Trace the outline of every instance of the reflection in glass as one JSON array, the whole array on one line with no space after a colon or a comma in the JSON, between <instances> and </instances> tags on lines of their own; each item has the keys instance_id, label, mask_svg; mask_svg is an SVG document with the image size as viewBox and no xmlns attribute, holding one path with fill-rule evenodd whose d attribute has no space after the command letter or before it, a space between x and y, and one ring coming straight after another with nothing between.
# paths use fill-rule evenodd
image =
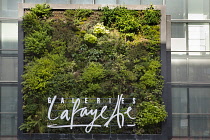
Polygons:
<instances>
[{"instance_id":1,"label":"reflection in glass","mask_svg":"<svg viewBox=\"0 0 210 140\"><path fill-rule=\"evenodd\" d=\"M18 61L17 57L2 57L0 56L0 81L17 81L18 69Z\"/></svg>"}]
</instances>

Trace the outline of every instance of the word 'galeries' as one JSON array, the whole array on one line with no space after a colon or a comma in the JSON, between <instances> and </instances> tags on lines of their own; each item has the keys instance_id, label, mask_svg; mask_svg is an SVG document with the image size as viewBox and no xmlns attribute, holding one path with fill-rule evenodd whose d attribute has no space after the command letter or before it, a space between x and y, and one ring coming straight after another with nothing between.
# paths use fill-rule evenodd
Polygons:
<instances>
[{"instance_id":1,"label":"word 'galeries'","mask_svg":"<svg viewBox=\"0 0 210 140\"><path fill-rule=\"evenodd\" d=\"M104 115L108 110L108 106L107 105L101 106L99 111L99 109L88 109L88 107L80 107L81 101L81 100L82 99L78 98L73 101L72 100L73 106L71 112L67 109L63 110L61 114L58 116L52 118L51 115L53 107L57 98L57 96L55 96L51 99L52 98L48 98L48 102L50 105L48 111L48 119L52 121L59 119L69 121L69 125L56 125L58 124L49 125L46 127L53 128L63 128L68 127L71 129L73 129L75 127L85 127L85 132L88 133L92 130L93 127L101 127L103 126L108 127L110 123L114 118L117 122L118 127L121 128L125 125L125 119L126 115L129 119L136 119L130 115L130 112L133 110L131 106L127 107L126 111L120 111L121 105L124 104L124 99L122 94L120 95L118 95L117 100L114 107L112 112L110 116L108 117ZM88 116L91 115L92 117L92 121L88 124L74 124L74 119L76 115L82 117ZM97 119L101 119L108 120L103 124L95 124L96 120L99 120ZM136 102L136 98L132 98L132 104L135 104ZM100 98L96 98L96 103L100 104ZM59 103L63 103L65 102L64 98L61 98L61 102ZM131 125L126 125L127 126L132 127L136 125L134 124L129 124ZM86 103L88 102L88 98L83 99L85 100L84 103ZM111 103L111 97L109 100L109 103Z\"/></svg>"}]
</instances>

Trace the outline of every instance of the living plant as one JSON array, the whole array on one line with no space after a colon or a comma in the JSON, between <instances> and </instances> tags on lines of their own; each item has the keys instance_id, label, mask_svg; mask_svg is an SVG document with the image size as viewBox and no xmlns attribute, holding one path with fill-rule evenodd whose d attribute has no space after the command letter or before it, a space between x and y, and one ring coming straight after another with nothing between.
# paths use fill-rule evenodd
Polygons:
<instances>
[{"instance_id":1,"label":"living plant","mask_svg":"<svg viewBox=\"0 0 210 140\"><path fill-rule=\"evenodd\" d=\"M160 43L160 11L156 10L151 6L146 10L129 10L125 7L117 7L113 9L106 7L101 8L95 11L86 9L79 9L65 10L60 18L57 18L54 11L46 4L41 5L39 4L25 13L22 24L25 35L24 43L25 47L24 51L25 61L22 86L23 85L22 89L24 102L23 108L24 112L24 122L20 127L21 130L32 133L44 133L49 131L46 126L49 122L47 119L47 98L55 95L70 98L68 97L109 98L116 98L117 95L122 94L127 98L137 98L137 103L135 111L136 119L136 125L135 129L123 131L125 132L141 134L155 133L159 133L161 128L161 124L167 116L162 99L163 81L161 74ZM60 129L56 132L69 132L69 130ZM96 128L92 133L101 133ZM80 133L83 131L78 129L74 131ZM101 130L103 134L108 130ZM116 133L120 132L116 129Z\"/></svg>"}]
</instances>

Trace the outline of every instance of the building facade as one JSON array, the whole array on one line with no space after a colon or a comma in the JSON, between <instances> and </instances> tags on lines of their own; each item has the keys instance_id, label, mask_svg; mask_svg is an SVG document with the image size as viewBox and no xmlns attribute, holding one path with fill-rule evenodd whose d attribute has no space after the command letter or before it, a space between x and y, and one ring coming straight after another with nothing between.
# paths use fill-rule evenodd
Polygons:
<instances>
[{"instance_id":1,"label":"building facade","mask_svg":"<svg viewBox=\"0 0 210 140\"><path fill-rule=\"evenodd\" d=\"M171 15L171 57L172 93L172 129L173 139L180 139L184 138L201 139L207 138L210 139L210 60L209 33L210 16L209 18L210 10L210 0L129 0L62 0L0 0L0 138L8 138L12 137L16 138L17 134L17 98L18 92L17 88L18 80L18 61L17 57L18 47L18 3L41 3L64 4L104 4L145 5L151 4L156 5L166 5L167 10L166 11L167 15Z\"/></svg>"}]
</instances>

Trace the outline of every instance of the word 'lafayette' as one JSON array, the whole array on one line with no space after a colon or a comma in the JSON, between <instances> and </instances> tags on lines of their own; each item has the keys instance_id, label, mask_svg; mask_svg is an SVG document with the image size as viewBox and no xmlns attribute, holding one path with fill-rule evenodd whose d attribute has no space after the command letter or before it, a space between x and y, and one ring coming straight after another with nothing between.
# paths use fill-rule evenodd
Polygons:
<instances>
[{"instance_id":1,"label":"word 'lafayette'","mask_svg":"<svg viewBox=\"0 0 210 140\"><path fill-rule=\"evenodd\" d=\"M106 105L101 108L100 111L97 109L89 109L86 107L79 108L81 102L79 98L78 98L73 102L73 107L71 113L72 114L70 114L68 109L62 111L61 115L54 118L51 118L51 112L57 96L54 96L54 97L51 102L48 97L48 103L50 103L50 106L48 110L48 119L51 120L55 120L59 119L68 121L71 123L68 125L49 125L46 127L53 128L61 128L68 127L71 129L73 129L73 127L86 127L85 130L88 134L92 129L94 127L101 127L103 126L108 127L109 123L114 119L116 118L119 129L120 128L124 126L125 115L129 117L131 119L136 119L130 116L130 112L132 109L132 107L128 107L126 111L122 113L121 111L120 113L120 105L123 104L124 104L124 98L121 97L124 95L118 95L117 101L114 109L110 117L104 117L104 115L103 115L106 111L107 110L107 106ZM82 117L90 115L93 117L92 121L88 124L84 124L78 125L80 124L74 124L74 119L75 115L80 115L78 116ZM95 121L100 118L103 118L101 119L107 120L103 125L101 124L95 124ZM64 99L61 98L61 103L64 103ZM97 103L99 103L100 99L101 98L97 98ZM133 98L133 102L131 103L135 104L135 98ZM135 126L135 124L130 124L132 125L126 125L129 126ZM86 103L87 99L85 102Z\"/></svg>"}]
</instances>

